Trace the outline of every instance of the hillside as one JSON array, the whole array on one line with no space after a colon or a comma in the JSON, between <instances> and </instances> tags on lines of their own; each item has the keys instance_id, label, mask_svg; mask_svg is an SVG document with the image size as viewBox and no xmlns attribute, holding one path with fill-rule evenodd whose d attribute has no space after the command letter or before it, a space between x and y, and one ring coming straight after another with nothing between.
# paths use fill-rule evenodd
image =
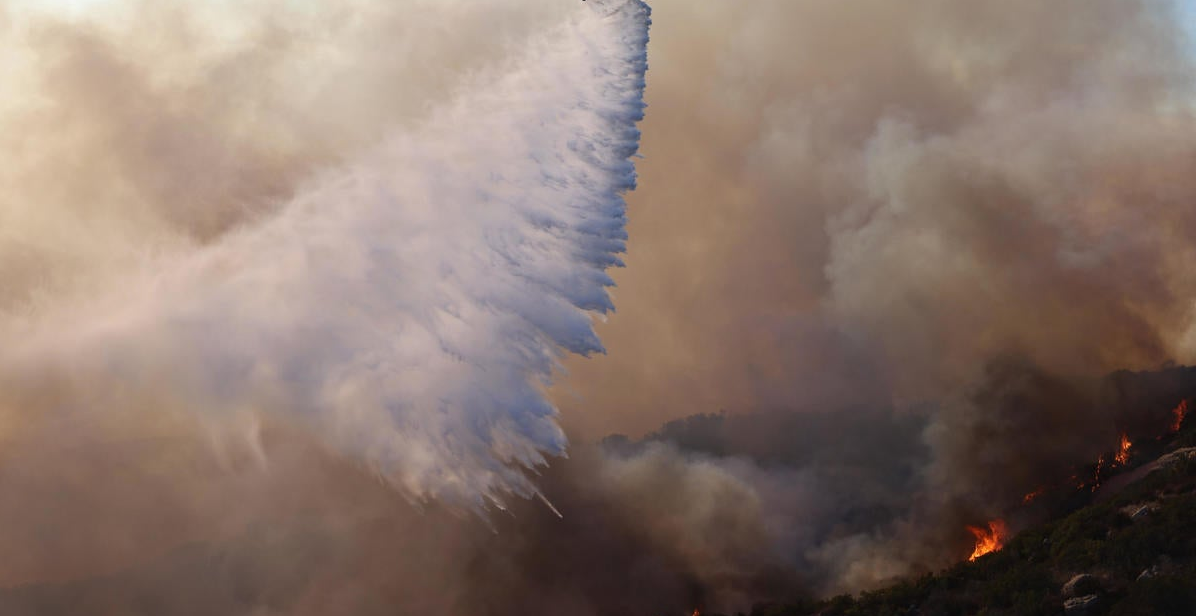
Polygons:
<instances>
[{"instance_id":1,"label":"hillside","mask_svg":"<svg viewBox=\"0 0 1196 616\"><path fill-rule=\"evenodd\" d=\"M956 565L938 573L903 581L881 590L793 604L761 604L752 609L750 616L891 616L1034 615L1189 616L1196 613L1196 426L1181 419L1182 429L1149 445L1162 455L1136 455L1114 473L1095 464L1096 480L1076 487L1053 520L1018 533L999 550Z\"/></svg>"}]
</instances>

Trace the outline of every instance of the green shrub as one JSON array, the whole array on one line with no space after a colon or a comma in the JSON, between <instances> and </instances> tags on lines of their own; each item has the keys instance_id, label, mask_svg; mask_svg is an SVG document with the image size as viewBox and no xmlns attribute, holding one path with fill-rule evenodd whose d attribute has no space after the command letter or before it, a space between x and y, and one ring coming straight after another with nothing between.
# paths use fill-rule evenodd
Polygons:
<instances>
[{"instance_id":1,"label":"green shrub","mask_svg":"<svg viewBox=\"0 0 1196 616\"><path fill-rule=\"evenodd\" d=\"M1110 616L1191 616L1196 613L1196 581L1182 579L1175 577L1161 577L1137 581L1132 584L1124 598L1115 604L1110 612Z\"/></svg>"}]
</instances>

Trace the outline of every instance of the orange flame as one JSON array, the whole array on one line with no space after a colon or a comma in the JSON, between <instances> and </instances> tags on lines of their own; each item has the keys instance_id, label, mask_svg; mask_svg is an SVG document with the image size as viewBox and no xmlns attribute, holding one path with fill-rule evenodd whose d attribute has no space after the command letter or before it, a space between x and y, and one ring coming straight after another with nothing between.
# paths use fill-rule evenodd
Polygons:
<instances>
[{"instance_id":1,"label":"orange flame","mask_svg":"<svg viewBox=\"0 0 1196 616\"><path fill-rule=\"evenodd\" d=\"M1182 425L1184 419L1189 409L1187 400L1184 398L1172 412L1174 419L1170 429L1170 432L1174 433L1179 431Z\"/></svg>"},{"instance_id":2,"label":"orange flame","mask_svg":"<svg viewBox=\"0 0 1196 616\"><path fill-rule=\"evenodd\" d=\"M973 561L982 556L999 550L1003 547L1007 534L1007 527L1003 520L998 519L988 522L988 530L970 525L966 528L975 536L976 542L973 552L968 560Z\"/></svg>"},{"instance_id":3,"label":"orange flame","mask_svg":"<svg viewBox=\"0 0 1196 616\"><path fill-rule=\"evenodd\" d=\"M1105 456L1102 454L1098 459L1093 475L1090 492L1094 492L1101 486L1102 470L1105 464ZM1081 489L1085 484L1081 484Z\"/></svg>"},{"instance_id":4,"label":"orange flame","mask_svg":"<svg viewBox=\"0 0 1196 616\"><path fill-rule=\"evenodd\" d=\"M1120 443L1119 450L1115 455L1114 460L1116 465L1123 465L1129 460L1129 453L1132 443L1128 438L1126 434L1122 433L1120 437Z\"/></svg>"},{"instance_id":5,"label":"orange flame","mask_svg":"<svg viewBox=\"0 0 1196 616\"><path fill-rule=\"evenodd\" d=\"M1040 487L1035 490L1023 496L1023 504L1028 504L1044 493L1046 487Z\"/></svg>"}]
</instances>

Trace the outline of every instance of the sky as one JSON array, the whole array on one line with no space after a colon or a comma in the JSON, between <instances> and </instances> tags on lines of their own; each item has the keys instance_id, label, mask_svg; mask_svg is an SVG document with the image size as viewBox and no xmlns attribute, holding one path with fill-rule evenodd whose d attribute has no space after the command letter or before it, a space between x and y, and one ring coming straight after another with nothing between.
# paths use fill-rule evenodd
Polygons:
<instances>
[{"instance_id":1,"label":"sky","mask_svg":"<svg viewBox=\"0 0 1196 616\"><path fill-rule=\"evenodd\" d=\"M1196 2L1187 1L1180 4L1180 14L1184 25L1189 34L1189 44L1194 53L1196 53Z\"/></svg>"}]
</instances>

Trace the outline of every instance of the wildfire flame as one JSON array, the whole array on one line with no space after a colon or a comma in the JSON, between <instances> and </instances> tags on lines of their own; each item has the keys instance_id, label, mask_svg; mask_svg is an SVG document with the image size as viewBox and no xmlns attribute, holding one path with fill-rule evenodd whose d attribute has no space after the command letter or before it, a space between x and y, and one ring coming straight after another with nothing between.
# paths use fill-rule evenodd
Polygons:
<instances>
[{"instance_id":1,"label":"wildfire flame","mask_svg":"<svg viewBox=\"0 0 1196 616\"><path fill-rule=\"evenodd\" d=\"M1170 429L1170 432L1174 433L1179 431L1182 425L1184 419L1189 409L1187 400L1184 398L1172 412L1174 419Z\"/></svg>"},{"instance_id":2,"label":"wildfire flame","mask_svg":"<svg viewBox=\"0 0 1196 616\"><path fill-rule=\"evenodd\" d=\"M1046 487L1040 487L1035 490L1024 495L1023 498L1023 504L1028 504L1044 493Z\"/></svg>"},{"instance_id":3,"label":"wildfire flame","mask_svg":"<svg viewBox=\"0 0 1196 616\"><path fill-rule=\"evenodd\" d=\"M1093 493L1100 487L1101 483L1102 470L1105 463L1105 456L1102 454L1098 459L1093 475L1091 490ZM1080 487L1084 487L1082 483Z\"/></svg>"},{"instance_id":4,"label":"wildfire flame","mask_svg":"<svg viewBox=\"0 0 1196 616\"><path fill-rule=\"evenodd\" d=\"M1006 523L1002 520L998 519L988 522L988 529L972 526L966 527L975 536L976 542L973 552L968 560L973 561L982 556L999 550L1003 547L1007 534Z\"/></svg>"},{"instance_id":5,"label":"wildfire flame","mask_svg":"<svg viewBox=\"0 0 1196 616\"><path fill-rule=\"evenodd\" d=\"M1123 465L1129 460L1129 453L1132 443L1128 438L1126 434L1122 433L1120 437L1120 442L1119 451L1115 454L1114 459L1116 465Z\"/></svg>"}]
</instances>

